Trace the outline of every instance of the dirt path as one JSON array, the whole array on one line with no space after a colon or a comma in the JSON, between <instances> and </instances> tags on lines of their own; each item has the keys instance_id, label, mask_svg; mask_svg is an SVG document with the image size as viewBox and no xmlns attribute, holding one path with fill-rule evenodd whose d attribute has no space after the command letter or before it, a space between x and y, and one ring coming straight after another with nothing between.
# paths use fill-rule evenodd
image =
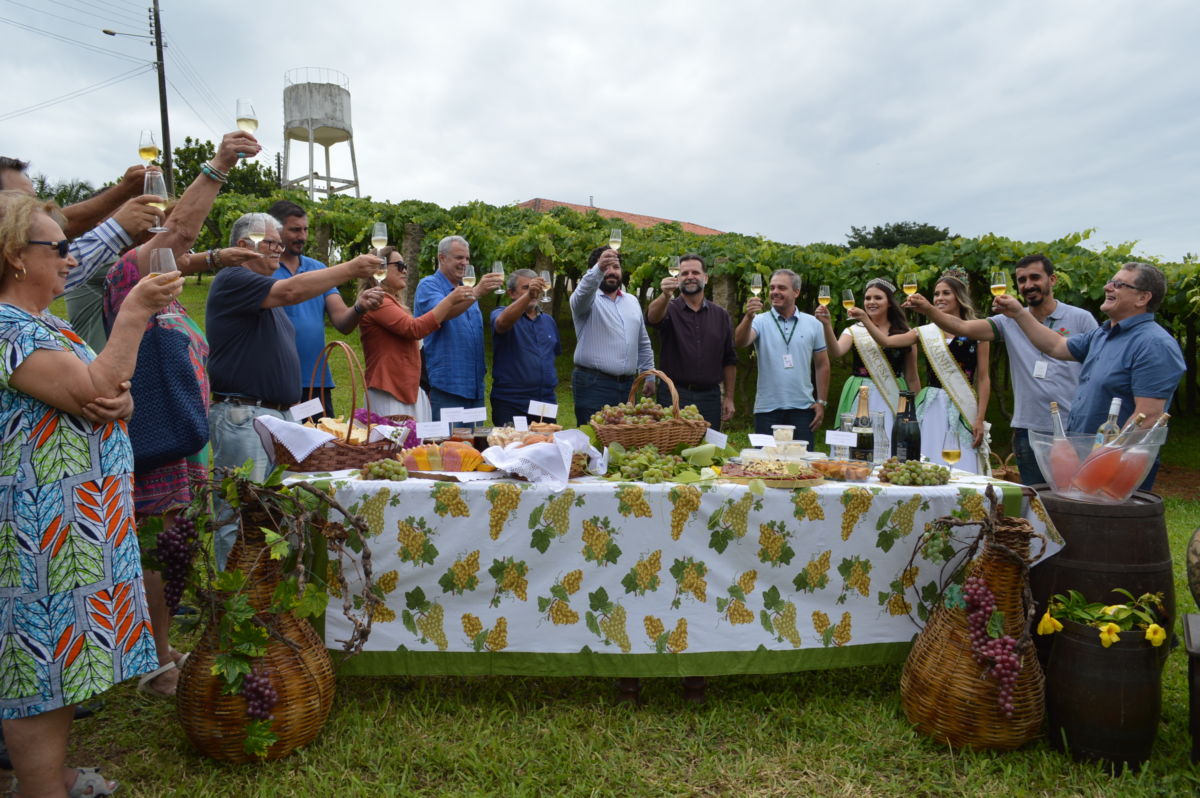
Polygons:
<instances>
[{"instance_id":1,"label":"dirt path","mask_svg":"<svg viewBox=\"0 0 1200 798\"><path fill-rule=\"evenodd\" d=\"M1163 464L1157 475L1153 492L1165 497L1169 497L1185 499L1200 499L1200 470Z\"/></svg>"}]
</instances>

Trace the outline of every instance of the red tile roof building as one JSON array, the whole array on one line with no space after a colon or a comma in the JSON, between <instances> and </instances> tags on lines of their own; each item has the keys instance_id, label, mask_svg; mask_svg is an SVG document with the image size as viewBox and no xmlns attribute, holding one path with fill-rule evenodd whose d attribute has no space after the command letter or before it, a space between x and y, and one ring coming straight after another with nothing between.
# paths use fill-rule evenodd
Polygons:
<instances>
[{"instance_id":1,"label":"red tile roof building","mask_svg":"<svg viewBox=\"0 0 1200 798\"><path fill-rule=\"evenodd\" d=\"M547 212L555 208L563 207L585 214L593 211L606 218L620 219L638 228L649 228L661 223L670 223L674 220L596 207L541 198L535 198L518 204L518 207L529 208L537 212ZM722 231L688 222L678 222L684 231L700 235L720 235Z\"/></svg>"}]
</instances>

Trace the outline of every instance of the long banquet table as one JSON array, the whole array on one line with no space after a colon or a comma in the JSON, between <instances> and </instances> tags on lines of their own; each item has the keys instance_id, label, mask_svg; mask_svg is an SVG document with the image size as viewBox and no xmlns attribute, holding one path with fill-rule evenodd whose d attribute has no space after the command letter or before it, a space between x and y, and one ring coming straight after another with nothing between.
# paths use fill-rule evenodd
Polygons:
<instances>
[{"instance_id":1,"label":"long banquet table","mask_svg":"<svg viewBox=\"0 0 1200 798\"><path fill-rule=\"evenodd\" d=\"M801 490L768 489L757 497L743 485L720 482L702 487L579 479L557 494L543 486L506 480L455 483L413 479L401 483L335 478L337 501L368 520L373 574L386 597L363 652L340 663L346 674L465 674L658 676L768 673L902 661L919 629L917 605L934 587L944 564L913 553L921 532L937 517L981 518L984 490L990 481L1002 493L1007 513L1026 517L1047 542L1043 557L1058 551L1057 534L1037 497L1019 486L979 477L958 479L945 486L917 487L831 482ZM324 625L326 645L335 650L350 631L338 601L331 601ZM960 539L976 534L977 526L957 528Z\"/></svg>"}]
</instances>

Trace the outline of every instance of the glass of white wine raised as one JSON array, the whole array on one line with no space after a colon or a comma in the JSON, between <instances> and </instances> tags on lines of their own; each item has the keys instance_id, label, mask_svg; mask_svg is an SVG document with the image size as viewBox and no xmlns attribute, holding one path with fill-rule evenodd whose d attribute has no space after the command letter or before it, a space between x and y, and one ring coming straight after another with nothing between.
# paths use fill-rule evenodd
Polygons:
<instances>
[{"instance_id":1,"label":"glass of white wine raised","mask_svg":"<svg viewBox=\"0 0 1200 798\"><path fill-rule=\"evenodd\" d=\"M672 256L668 268L668 275L673 278L678 277L680 270L680 256Z\"/></svg>"},{"instance_id":2,"label":"glass of white wine raised","mask_svg":"<svg viewBox=\"0 0 1200 798\"><path fill-rule=\"evenodd\" d=\"M266 232L266 220L257 216L250 220L246 235L250 239L257 249L259 244L264 240Z\"/></svg>"},{"instance_id":3,"label":"glass of white wine raised","mask_svg":"<svg viewBox=\"0 0 1200 798\"><path fill-rule=\"evenodd\" d=\"M750 278L750 292L755 297L760 297L763 286L761 274L753 273Z\"/></svg>"},{"instance_id":4,"label":"glass of white wine raised","mask_svg":"<svg viewBox=\"0 0 1200 798\"><path fill-rule=\"evenodd\" d=\"M148 203L153 207L165 212L167 193L164 175L159 171L146 171L144 179L144 194L151 195L162 199L160 201ZM162 221L157 222L155 226L148 228L149 232L158 233L167 231L162 222L165 222L165 216Z\"/></svg>"},{"instance_id":5,"label":"glass of white wine raised","mask_svg":"<svg viewBox=\"0 0 1200 798\"><path fill-rule=\"evenodd\" d=\"M831 301L831 293L829 285L820 285L818 291L818 303L822 306L828 306Z\"/></svg>"},{"instance_id":6,"label":"glass of white wine raised","mask_svg":"<svg viewBox=\"0 0 1200 798\"><path fill-rule=\"evenodd\" d=\"M847 311L854 308L856 304L855 296L853 290L847 289L842 292L842 307Z\"/></svg>"},{"instance_id":7,"label":"glass of white wine raised","mask_svg":"<svg viewBox=\"0 0 1200 798\"><path fill-rule=\"evenodd\" d=\"M551 300L550 294L551 294L552 281L550 272L547 270L541 270L539 276L546 284L546 288L540 300L541 303L549 303Z\"/></svg>"},{"instance_id":8,"label":"glass of white wine raised","mask_svg":"<svg viewBox=\"0 0 1200 798\"><path fill-rule=\"evenodd\" d=\"M1007 273L1002 271L992 272L991 278L990 289L993 296L999 296L1007 294Z\"/></svg>"},{"instance_id":9,"label":"glass of white wine raised","mask_svg":"<svg viewBox=\"0 0 1200 798\"><path fill-rule=\"evenodd\" d=\"M473 265L467 264L465 267L462 281L465 286L470 287L474 287L476 283L476 273Z\"/></svg>"},{"instance_id":10,"label":"glass of white wine raised","mask_svg":"<svg viewBox=\"0 0 1200 798\"><path fill-rule=\"evenodd\" d=\"M236 109L236 124L239 129L249 134L253 135L257 130L259 123L257 115L250 100L242 98L237 100ZM239 158L246 158L246 153L237 153Z\"/></svg>"},{"instance_id":11,"label":"glass of white wine raised","mask_svg":"<svg viewBox=\"0 0 1200 798\"><path fill-rule=\"evenodd\" d=\"M140 158L149 166L155 160L160 156L161 152L159 147L156 142L152 131L148 130L141 130L138 153Z\"/></svg>"},{"instance_id":12,"label":"glass of white wine raised","mask_svg":"<svg viewBox=\"0 0 1200 798\"><path fill-rule=\"evenodd\" d=\"M910 296L916 293L918 289L917 273L908 273L903 276L902 288L905 294Z\"/></svg>"},{"instance_id":13,"label":"glass of white wine raised","mask_svg":"<svg viewBox=\"0 0 1200 798\"><path fill-rule=\"evenodd\" d=\"M610 234L608 243L609 247L615 251L619 251L622 245L622 239L623 237L621 228L612 228Z\"/></svg>"},{"instance_id":14,"label":"glass of white wine raised","mask_svg":"<svg viewBox=\"0 0 1200 798\"><path fill-rule=\"evenodd\" d=\"M497 274L503 277L504 273L502 262L497 260L493 262L491 269L492 274ZM494 295L502 295L506 293L502 282L494 291Z\"/></svg>"}]
</instances>

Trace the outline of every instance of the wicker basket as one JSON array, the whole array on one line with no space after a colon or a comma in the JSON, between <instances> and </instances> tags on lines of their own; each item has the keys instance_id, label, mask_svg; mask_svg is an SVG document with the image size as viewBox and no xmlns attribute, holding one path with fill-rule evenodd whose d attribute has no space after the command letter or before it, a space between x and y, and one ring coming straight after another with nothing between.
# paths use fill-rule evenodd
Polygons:
<instances>
[{"instance_id":1,"label":"wicker basket","mask_svg":"<svg viewBox=\"0 0 1200 798\"><path fill-rule=\"evenodd\" d=\"M273 625L278 634L271 636L263 662L278 697L270 729L280 738L267 750L266 759L278 759L313 740L326 722L333 701L335 681L332 664L324 644L307 621L288 612L277 614ZM177 691L177 713L187 737L201 753L215 759L238 762L257 759L243 749L248 721L245 700L239 695L222 694L223 681L211 673L218 652L217 619L209 625L182 668ZM228 560L228 570L239 570L248 576L246 594L252 607L265 613L280 579L281 561L270 559L260 527L268 519L247 517Z\"/></svg>"},{"instance_id":2,"label":"wicker basket","mask_svg":"<svg viewBox=\"0 0 1200 798\"><path fill-rule=\"evenodd\" d=\"M672 380L661 371L649 370L638 375L631 387L628 401L632 404L636 401L638 392L646 377L654 376L663 381L669 390L672 398L672 418L646 424L618 424L614 425L598 424L592 425L597 437L605 446L615 442L629 449L637 448L653 443L660 451L668 452L680 444L691 446L700 443L710 425L704 420L695 421L680 418L679 396Z\"/></svg>"},{"instance_id":3,"label":"wicker basket","mask_svg":"<svg viewBox=\"0 0 1200 798\"><path fill-rule=\"evenodd\" d=\"M996 608L1004 613L1004 632L1022 642L1021 668L1012 697L1014 709L1011 717L1006 717L997 706L997 682L983 675L984 669L972 655L966 610L937 607L916 640L904 666L901 682L901 702L908 720L921 731L950 746L1010 751L1040 736L1044 714L1044 676L1028 636L1026 594L1027 568L994 544L998 543L1028 563L1032 528L1025 519L1001 518L986 541L982 555L970 566L969 573L984 577L996 598Z\"/></svg>"},{"instance_id":4,"label":"wicker basket","mask_svg":"<svg viewBox=\"0 0 1200 798\"><path fill-rule=\"evenodd\" d=\"M1022 484L1020 472L1014 463L1015 453L1010 453L1007 457L1002 459L997 453L991 452L991 458L993 462L992 471L992 476L997 479L1013 482L1018 484Z\"/></svg>"},{"instance_id":5,"label":"wicker basket","mask_svg":"<svg viewBox=\"0 0 1200 798\"><path fill-rule=\"evenodd\" d=\"M387 440L358 444L348 442L351 424L347 424L346 440L333 439L321 445L301 461L297 461L294 455L277 440L273 440L276 465L286 465L289 470L299 472L323 472L351 468L359 468L369 462L394 456L401 449L393 441ZM344 353L350 365L351 408L357 408L358 387L360 380L363 387L364 406L370 411L369 397L362 368L353 350L342 341L333 341L326 345L314 367L312 383L327 361L330 353L336 348ZM369 438L371 425L368 421L366 427Z\"/></svg>"}]
</instances>

